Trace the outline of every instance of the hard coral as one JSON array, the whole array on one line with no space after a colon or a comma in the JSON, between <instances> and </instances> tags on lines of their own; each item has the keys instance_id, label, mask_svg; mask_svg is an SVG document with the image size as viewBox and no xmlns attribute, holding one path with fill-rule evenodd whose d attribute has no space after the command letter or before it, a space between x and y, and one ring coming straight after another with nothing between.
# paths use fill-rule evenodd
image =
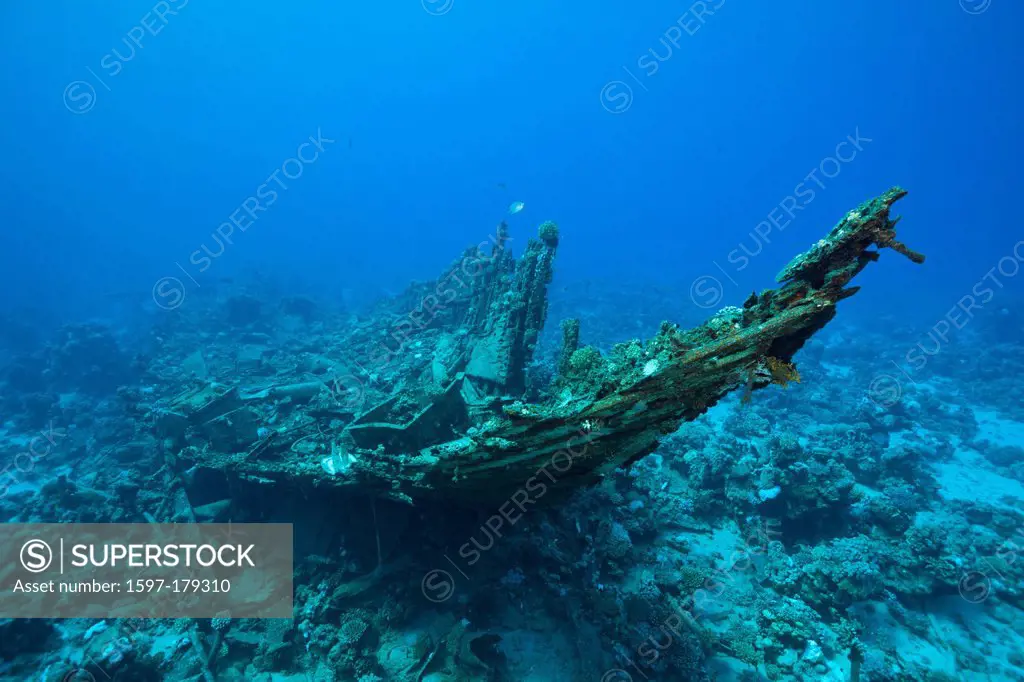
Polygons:
<instances>
[{"instance_id":1,"label":"hard coral","mask_svg":"<svg viewBox=\"0 0 1024 682\"><path fill-rule=\"evenodd\" d=\"M558 245L559 235L559 229L557 224L552 221L546 221L540 225L538 232L539 237L544 243L550 247L554 247Z\"/></svg>"}]
</instances>

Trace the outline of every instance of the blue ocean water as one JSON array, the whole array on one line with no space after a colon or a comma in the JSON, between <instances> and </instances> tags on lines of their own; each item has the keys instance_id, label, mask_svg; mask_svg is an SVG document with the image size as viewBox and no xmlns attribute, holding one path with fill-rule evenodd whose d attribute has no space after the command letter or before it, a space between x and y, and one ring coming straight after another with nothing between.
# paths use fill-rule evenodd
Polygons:
<instances>
[{"instance_id":1,"label":"blue ocean water","mask_svg":"<svg viewBox=\"0 0 1024 682\"><path fill-rule=\"evenodd\" d=\"M296 524L295 617L270 635L261 621L233 621L224 634L207 619L138 620L145 646L121 646L126 618L23 619L0 612L0 679L433 680L920 679L1023 680L1024 575L1016 554L1024 540L1024 415L1018 382L1024 339L1024 232L1018 225L1024 54L1017 39L1024 8L1008 0L761 4L724 0L554 7L531 0L494 5L445 0L368 3L201 3L195 0L126 1L114 3L11 4L4 13L3 226L0 231L1 514L7 523L283 522ZM490 242L504 220L517 259L546 220L558 224L558 251L526 384L491 397L565 407L580 397L537 388L558 374L562 319L581 319L581 342L656 376L665 359L612 345L655 336L665 319L689 328L777 283L778 272L863 202L901 185L899 239L928 258L918 266L887 249L856 280L863 290L839 304L838 318L793 358L802 383L731 397L664 437L656 451L528 517L475 573L440 562L472 540L477 549L497 505L404 504L377 490L316 503L333 521L314 520L282 482L276 507L245 488L190 482L199 454L248 452L275 432L305 424L294 406L309 395L278 396L224 444L193 423L169 436L167 415L182 416L175 396L203 385L230 387L245 399L286 384L352 377L360 400L347 414L310 410L322 429L345 431L391 392L410 391L432 368L394 378L423 355L444 366L436 339L402 343L403 360L382 363L361 354L371 323L423 307L418 283L435 281L469 246ZM321 430L316 450L288 449L333 475L352 458ZM779 531L740 571L728 557L751 524ZM688 586L715 594L714 604L664 632ZM436 569L469 583L454 599L432 600L420 578ZM64 430L52 458L20 457L44 429ZM338 604L313 598L372 572L376 582ZM466 423L448 435L468 438L486 426ZM719 590L706 583L715 572L733 577Z\"/></svg>"}]
</instances>

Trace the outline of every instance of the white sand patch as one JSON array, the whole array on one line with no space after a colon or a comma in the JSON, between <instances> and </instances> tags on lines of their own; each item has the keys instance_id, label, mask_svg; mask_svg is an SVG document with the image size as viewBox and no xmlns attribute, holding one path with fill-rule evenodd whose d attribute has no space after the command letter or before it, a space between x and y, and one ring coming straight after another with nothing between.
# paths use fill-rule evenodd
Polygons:
<instances>
[{"instance_id":1,"label":"white sand patch","mask_svg":"<svg viewBox=\"0 0 1024 682\"><path fill-rule=\"evenodd\" d=\"M1007 682L1020 679L1020 670L1011 663L1018 652L1024 650L1024 612L1008 604L989 605L973 604L955 595L935 599L930 608L933 615L934 633L949 651L969 650L985 657L988 662L989 678L992 682Z\"/></svg>"},{"instance_id":2,"label":"white sand patch","mask_svg":"<svg viewBox=\"0 0 1024 682\"><path fill-rule=\"evenodd\" d=\"M947 675L955 675L957 668L955 653L942 636L936 637L937 641L929 641L909 631L895 619L887 604L877 601L859 602L852 609L866 626L864 640L867 645L897 651L901 662L911 669L923 669L943 672Z\"/></svg>"},{"instance_id":3,"label":"white sand patch","mask_svg":"<svg viewBox=\"0 0 1024 682\"><path fill-rule=\"evenodd\" d=\"M998 506L1019 508L1024 505L1024 484L1016 480L1002 476L995 472L992 465L978 452L959 443L959 439L953 439L957 446L954 456L947 462L937 463L934 468L941 487L940 494L947 500L973 500ZM974 407L974 412L979 425L979 440L987 440L996 445L1024 447L1024 423L1003 418L995 411Z\"/></svg>"},{"instance_id":4,"label":"white sand patch","mask_svg":"<svg viewBox=\"0 0 1024 682\"><path fill-rule=\"evenodd\" d=\"M830 362L822 361L820 364L821 368L831 377L842 379L849 378L854 375L854 371L852 367L848 365L841 365Z\"/></svg>"},{"instance_id":5,"label":"white sand patch","mask_svg":"<svg viewBox=\"0 0 1024 682\"><path fill-rule=\"evenodd\" d=\"M949 461L935 464L934 469L940 485L940 493L946 500L973 500L999 507L1019 509L1024 503L1024 486L1018 481L999 475L991 470L991 465L977 452L967 449L958 449Z\"/></svg>"},{"instance_id":6,"label":"white sand patch","mask_svg":"<svg viewBox=\"0 0 1024 682\"><path fill-rule=\"evenodd\" d=\"M1024 447L1024 423L1004 418L994 411L974 407L974 412L980 428L979 440L984 439L999 445Z\"/></svg>"}]
</instances>

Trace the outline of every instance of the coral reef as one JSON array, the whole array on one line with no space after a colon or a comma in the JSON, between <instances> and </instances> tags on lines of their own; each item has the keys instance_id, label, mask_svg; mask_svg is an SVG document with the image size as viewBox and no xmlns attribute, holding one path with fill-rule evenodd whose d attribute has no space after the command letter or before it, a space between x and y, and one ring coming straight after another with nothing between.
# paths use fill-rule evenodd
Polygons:
<instances>
[{"instance_id":1,"label":"coral reef","mask_svg":"<svg viewBox=\"0 0 1024 682\"><path fill-rule=\"evenodd\" d=\"M645 315L663 299L653 290L633 320L611 290L591 283L569 321L543 334L544 321L570 306L548 289L556 248L571 242L551 223L516 261L505 247L506 227L489 243L467 250L436 282L420 283L360 314L311 297L273 297L254 285L220 291L132 339L96 324L65 327L44 347L18 349L4 369L0 512L6 522L192 522L289 520L295 527L294 619L0 620L0 678L67 682L76 679L415 682L591 680L1024 680L1024 480L1024 420L1013 382L1024 354L1018 307L971 327L978 339L929 358L930 377L903 384L897 400L880 400L875 377L916 341L912 332L860 320L832 319L854 276L878 257L871 244L921 259L896 241L888 209L903 193L895 190L847 215L826 238L783 270L780 285L687 330Z\"/></svg>"}]
</instances>

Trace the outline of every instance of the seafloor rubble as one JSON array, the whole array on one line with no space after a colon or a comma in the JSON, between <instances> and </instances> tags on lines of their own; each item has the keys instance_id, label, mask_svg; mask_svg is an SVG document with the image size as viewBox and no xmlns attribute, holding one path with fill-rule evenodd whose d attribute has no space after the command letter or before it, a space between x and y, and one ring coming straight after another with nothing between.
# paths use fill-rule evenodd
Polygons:
<instances>
[{"instance_id":1,"label":"seafloor rubble","mask_svg":"<svg viewBox=\"0 0 1024 682\"><path fill-rule=\"evenodd\" d=\"M502 227L488 243L467 251L436 282L422 283L360 315L297 296L274 300L238 289L158 317L148 338L125 338L96 324L64 328L41 349L13 348L4 370L1 513L7 522L285 521L295 523L295 620L0 621L0 675L5 679L74 680L566 680L1024 680L1024 570L1016 557L1024 532L1024 416L1012 383L1021 363L1024 309L1013 303L969 329L980 341L929 356L928 373L892 385L885 364L918 343L911 327L830 322L854 275L878 257L872 246L890 247L920 260L896 241L888 207L903 194L896 189L846 215L827 237L783 270L779 290L762 292L689 332L667 323L635 331L616 301L589 296L584 312L547 292L559 235L549 223L516 262ZM580 317L541 331L549 308L573 308ZM654 338L607 347L603 340L641 331Z\"/></svg>"}]
</instances>

